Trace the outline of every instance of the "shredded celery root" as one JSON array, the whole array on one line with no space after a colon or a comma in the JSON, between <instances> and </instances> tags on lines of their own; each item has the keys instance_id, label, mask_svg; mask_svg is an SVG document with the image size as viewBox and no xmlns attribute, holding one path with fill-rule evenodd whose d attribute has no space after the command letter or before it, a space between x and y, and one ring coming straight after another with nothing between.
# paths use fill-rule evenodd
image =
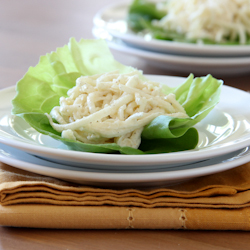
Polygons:
<instances>
[{"instance_id":1,"label":"shredded celery root","mask_svg":"<svg viewBox=\"0 0 250 250\"><path fill-rule=\"evenodd\" d=\"M47 115L53 128L61 133L62 137L80 141L86 143L96 144L109 143L116 143L121 146L126 146L135 148L139 147L141 140L141 135L143 128L155 118L160 115L167 115L177 117L188 117L184 109L176 100L174 94L164 95L161 90L161 85L154 82L142 80L140 71L135 71L125 74L120 74L117 72L110 72L105 74L90 76L83 76L77 79L76 86L69 90L67 98L63 97L60 98L60 105L53 108L50 114ZM57 122L53 122L53 117Z\"/></svg>"},{"instance_id":2,"label":"shredded celery root","mask_svg":"<svg viewBox=\"0 0 250 250\"><path fill-rule=\"evenodd\" d=\"M167 30L174 30L185 35L187 40L193 39L197 40L208 39L218 42L224 42L229 40L233 41L238 38L240 44L245 44L250 33L250 0L168 0L158 4L158 9L166 11L167 15L160 20L153 20L154 25L162 27Z\"/></svg>"}]
</instances>

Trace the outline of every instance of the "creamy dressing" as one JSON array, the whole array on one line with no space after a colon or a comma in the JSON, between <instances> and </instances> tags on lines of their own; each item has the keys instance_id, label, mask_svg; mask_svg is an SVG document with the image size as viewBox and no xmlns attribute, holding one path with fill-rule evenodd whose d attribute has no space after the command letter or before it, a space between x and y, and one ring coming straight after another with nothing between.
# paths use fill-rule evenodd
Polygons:
<instances>
[{"instance_id":1,"label":"creamy dressing","mask_svg":"<svg viewBox=\"0 0 250 250\"><path fill-rule=\"evenodd\" d=\"M166 115L177 117L188 117L184 109L176 100L174 94L166 95L162 94L162 86L158 83L142 80L143 78L140 71L135 71L125 74L120 74L117 72L110 72L105 74L90 76L83 76L77 79L76 86L68 91L68 97L60 97L60 106L54 107L48 117L53 128L61 133L61 137L76 140L86 143L96 144L109 143L116 143L121 146L126 146L135 148L139 147L141 140L141 135L143 128L159 115ZM54 118L58 123L53 122Z\"/></svg>"}]
</instances>

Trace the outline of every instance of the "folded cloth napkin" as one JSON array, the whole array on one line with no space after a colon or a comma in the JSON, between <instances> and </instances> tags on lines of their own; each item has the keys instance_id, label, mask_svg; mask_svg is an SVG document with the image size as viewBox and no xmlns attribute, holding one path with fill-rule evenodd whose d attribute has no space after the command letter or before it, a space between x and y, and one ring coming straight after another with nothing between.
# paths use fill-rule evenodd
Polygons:
<instances>
[{"instance_id":1,"label":"folded cloth napkin","mask_svg":"<svg viewBox=\"0 0 250 250\"><path fill-rule=\"evenodd\" d=\"M178 184L162 188L134 189L118 189L91 187L67 182L53 178L28 172L0 163L0 193L1 197L0 216L0 225L6 226L25 227L52 228L97 229L123 229L127 228L144 229L193 229L216 230L250 230L250 163L238 167L224 172L197 178Z\"/></svg>"}]
</instances>

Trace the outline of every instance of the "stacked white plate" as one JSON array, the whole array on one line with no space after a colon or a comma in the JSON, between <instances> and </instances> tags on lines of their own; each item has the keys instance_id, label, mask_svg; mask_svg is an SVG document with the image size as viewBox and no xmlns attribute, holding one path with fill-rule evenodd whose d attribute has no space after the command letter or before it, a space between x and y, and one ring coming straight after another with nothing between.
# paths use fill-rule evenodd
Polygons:
<instances>
[{"instance_id":1,"label":"stacked white plate","mask_svg":"<svg viewBox=\"0 0 250 250\"><path fill-rule=\"evenodd\" d=\"M127 25L126 18L128 11L129 3L116 3L101 10L95 15L94 20L93 35L97 38L102 38L107 40L110 48L114 50L138 57L165 69L186 73L203 74L224 75L243 74L250 73L250 45L211 45L193 44L177 42L152 39L147 36L138 35L130 31Z\"/></svg>"},{"instance_id":2,"label":"stacked white plate","mask_svg":"<svg viewBox=\"0 0 250 250\"><path fill-rule=\"evenodd\" d=\"M131 155L109 154L89 153L69 150L60 142L39 133L29 126L25 121L18 117L11 115L11 101L15 95L15 87L4 89L0 91L0 161L18 168L40 174L58 178L78 183L107 187L112 186L126 187L155 186L163 186L201 176L213 174L233 168L250 161L250 113L249 109L250 97L249 93L223 85L220 102L216 107L205 119L196 126L199 133L199 142L197 148L193 150L172 153L144 155ZM166 83L171 87L175 87L185 80L179 77L148 75L147 77L155 81Z\"/></svg>"}]
</instances>

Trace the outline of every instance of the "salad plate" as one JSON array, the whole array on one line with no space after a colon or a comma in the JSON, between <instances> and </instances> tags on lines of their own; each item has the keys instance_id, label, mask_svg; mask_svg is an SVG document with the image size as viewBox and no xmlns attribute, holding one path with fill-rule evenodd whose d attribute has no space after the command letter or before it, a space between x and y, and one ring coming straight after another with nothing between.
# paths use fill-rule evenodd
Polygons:
<instances>
[{"instance_id":1,"label":"salad plate","mask_svg":"<svg viewBox=\"0 0 250 250\"><path fill-rule=\"evenodd\" d=\"M148 35L142 35L136 34L132 31L129 28L126 21L126 17L128 12L129 3L117 3L108 6L100 10L94 17L93 22L96 27L105 29L113 36L120 39L128 44L144 49L163 53L185 55L190 55L200 57L211 57L209 56L218 57L229 57L250 56L250 45L213 45L201 44L189 43L177 42L162 40L153 39Z\"/></svg>"},{"instance_id":2,"label":"salad plate","mask_svg":"<svg viewBox=\"0 0 250 250\"><path fill-rule=\"evenodd\" d=\"M181 164L173 168L157 169L150 171L138 171L122 172L117 169L112 171L102 170L96 170L83 167L80 168L68 165L55 163L48 161L27 153L21 150L5 145L0 145L0 161L20 169L35 173L52 177L76 183L87 185L96 185L105 187L114 186L124 187L165 186L197 177L220 172L239 166L250 161L250 151L249 147L224 155L207 160L193 163L186 165Z\"/></svg>"},{"instance_id":3,"label":"salad plate","mask_svg":"<svg viewBox=\"0 0 250 250\"><path fill-rule=\"evenodd\" d=\"M192 72L196 74L201 74L201 75L209 73L215 75L231 75L249 73L250 61L250 57L198 57L189 55L169 54L146 50L137 47L131 46L124 42L122 40L111 35L107 30L95 27L92 30L93 35L97 38L105 39L107 42L109 47L114 50L122 53L138 57L145 60L150 63L162 68L171 70L179 72L188 73Z\"/></svg>"},{"instance_id":4,"label":"salad plate","mask_svg":"<svg viewBox=\"0 0 250 250\"><path fill-rule=\"evenodd\" d=\"M10 146L54 162L66 164L77 167L82 166L90 168L107 169L107 166L114 166L126 169L137 167L142 169L148 166L148 170L153 165L159 167L168 164L177 164L205 160L214 157L230 153L241 149L250 145L250 113L248 109L250 98L250 94L246 92L227 86L223 86L219 104L200 122L195 126L199 133L199 139L198 146L193 150L182 151L173 153L138 155L107 154L97 153L91 153L69 150L60 142L48 136L39 133L28 125L29 124L19 117L11 115L11 101L14 97L16 93L14 87L0 90L0 143ZM171 87L177 86L183 82L185 78L179 77L162 76L152 75L146 75L149 79L166 84Z\"/></svg>"}]
</instances>

